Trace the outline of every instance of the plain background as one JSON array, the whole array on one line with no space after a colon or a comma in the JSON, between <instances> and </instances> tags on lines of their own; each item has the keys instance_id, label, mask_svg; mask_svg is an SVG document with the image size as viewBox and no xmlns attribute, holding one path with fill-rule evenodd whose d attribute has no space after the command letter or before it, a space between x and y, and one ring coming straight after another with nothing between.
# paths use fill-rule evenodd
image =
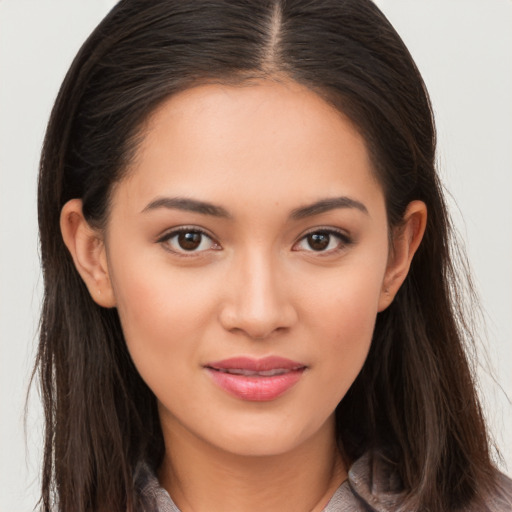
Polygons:
<instances>
[{"instance_id":1,"label":"plain background","mask_svg":"<svg viewBox=\"0 0 512 512\"><path fill-rule=\"evenodd\" d=\"M487 328L481 325L480 333L487 348L488 358L483 358L480 373L487 415L505 460L502 468L512 474L512 407L505 395L512 396L512 2L508 0L379 0L379 4L404 39L423 74L432 97L438 124L440 173L449 193L452 215L465 243L485 312ZM39 153L49 112L61 81L80 44L113 4L114 0L0 0L0 505L0 512L27 512L33 509L38 495L42 421L37 392L32 393L25 437L23 423L23 406L36 344L41 292L36 217L36 180Z\"/></svg>"}]
</instances>

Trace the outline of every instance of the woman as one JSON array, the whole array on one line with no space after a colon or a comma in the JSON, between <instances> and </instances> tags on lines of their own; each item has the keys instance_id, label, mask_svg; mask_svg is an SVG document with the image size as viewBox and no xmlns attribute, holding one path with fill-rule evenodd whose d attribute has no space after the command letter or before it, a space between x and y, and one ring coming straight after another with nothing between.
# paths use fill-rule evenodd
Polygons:
<instances>
[{"instance_id":1,"label":"woman","mask_svg":"<svg viewBox=\"0 0 512 512\"><path fill-rule=\"evenodd\" d=\"M50 120L41 163L39 213L45 294L38 365L41 373L47 420L42 506L49 511L55 497L58 510L305 510L510 510L511 483L492 465L485 427L464 350L465 318L460 318L449 246L449 222L434 165L435 135L428 97L420 76L402 41L377 8L370 1L126 1L120 2L83 45L64 82Z\"/></svg>"}]
</instances>

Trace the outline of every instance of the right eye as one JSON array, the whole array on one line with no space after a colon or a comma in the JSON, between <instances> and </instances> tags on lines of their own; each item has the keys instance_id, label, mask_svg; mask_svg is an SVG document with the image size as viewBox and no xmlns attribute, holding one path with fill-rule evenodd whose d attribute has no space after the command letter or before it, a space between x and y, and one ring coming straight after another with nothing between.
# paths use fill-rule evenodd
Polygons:
<instances>
[{"instance_id":1,"label":"right eye","mask_svg":"<svg viewBox=\"0 0 512 512\"><path fill-rule=\"evenodd\" d=\"M201 230L186 228L184 229L180 229L169 232L159 239L158 242L164 244L168 250L178 254L195 253L200 253L209 250L219 250L220 248L219 244Z\"/></svg>"}]
</instances>

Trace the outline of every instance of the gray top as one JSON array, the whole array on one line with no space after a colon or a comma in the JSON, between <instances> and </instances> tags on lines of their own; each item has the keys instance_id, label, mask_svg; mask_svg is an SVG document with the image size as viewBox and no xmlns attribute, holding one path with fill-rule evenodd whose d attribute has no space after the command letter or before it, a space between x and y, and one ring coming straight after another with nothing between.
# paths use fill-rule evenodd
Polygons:
<instances>
[{"instance_id":1,"label":"gray top","mask_svg":"<svg viewBox=\"0 0 512 512\"><path fill-rule=\"evenodd\" d=\"M348 479L341 484L329 501L322 512L397 512L405 497L405 492L401 489L400 481L395 472L382 459L366 454L352 465L348 474ZM142 464L138 467L135 477L136 487L143 504L141 512L181 512L170 496L160 485L154 472L146 464ZM499 485L501 493L488 499L487 512L512 512L512 481L504 475L500 475ZM472 507L463 512L478 512ZM484 512L480 507L479 512Z\"/></svg>"}]
</instances>

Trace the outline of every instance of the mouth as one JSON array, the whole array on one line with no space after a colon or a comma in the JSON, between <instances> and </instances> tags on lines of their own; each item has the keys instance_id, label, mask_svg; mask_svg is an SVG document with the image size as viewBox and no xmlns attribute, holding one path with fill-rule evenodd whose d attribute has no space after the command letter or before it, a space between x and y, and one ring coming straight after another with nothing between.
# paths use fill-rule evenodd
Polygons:
<instances>
[{"instance_id":1,"label":"mouth","mask_svg":"<svg viewBox=\"0 0 512 512\"><path fill-rule=\"evenodd\" d=\"M278 375L282 375L287 373L291 371L295 371L300 369L300 367L295 368L290 370L286 369L278 368L270 370L260 371L256 371L244 369L230 369L216 368L210 367L213 371L217 371L234 375L242 375L248 377L272 377Z\"/></svg>"},{"instance_id":2,"label":"mouth","mask_svg":"<svg viewBox=\"0 0 512 512\"><path fill-rule=\"evenodd\" d=\"M210 363L204 366L212 378L215 384L231 395L243 400L252 401L270 401L279 397L298 383L308 366L288 359L275 356L271 356L261 359L256 359L245 357L238 357Z\"/></svg>"}]
</instances>

